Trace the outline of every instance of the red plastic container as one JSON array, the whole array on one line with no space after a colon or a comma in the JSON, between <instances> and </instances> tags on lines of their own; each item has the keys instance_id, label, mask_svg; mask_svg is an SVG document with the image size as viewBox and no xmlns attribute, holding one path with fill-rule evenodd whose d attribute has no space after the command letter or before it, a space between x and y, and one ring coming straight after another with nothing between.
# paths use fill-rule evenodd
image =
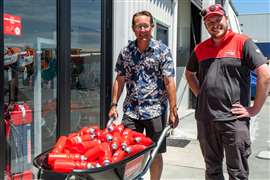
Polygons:
<instances>
[{"instance_id":1,"label":"red plastic container","mask_svg":"<svg viewBox=\"0 0 270 180\"><path fill-rule=\"evenodd\" d=\"M57 160L54 162L53 169L56 172L70 172L74 170L75 169L88 169L96 167L91 163L89 162L80 162L72 160Z\"/></svg>"},{"instance_id":2,"label":"red plastic container","mask_svg":"<svg viewBox=\"0 0 270 180\"><path fill-rule=\"evenodd\" d=\"M62 153L66 143L67 137L66 136L63 136L59 137L59 138L56 144L55 145L53 150L52 151L53 154L60 153Z\"/></svg>"},{"instance_id":3,"label":"red plastic container","mask_svg":"<svg viewBox=\"0 0 270 180\"><path fill-rule=\"evenodd\" d=\"M32 121L32 111L29 106L25 103L24 103L20 105L16 103L13 106L13 107L12 111L9 112L10 116L10 119L15 126L19 125L30 124Z\"/></svg>"},{"instance_id":4,"label":"red plastic container","mask_svg":"<svg viewBox=\"0 0 270 180\"><path fill-rule=\"evenodd\" d=\"M63 154L65 153L57 154L49 153L48 158L48 164L53 164L53 162L55 162L57 160L67 160L80 161L84 161L88 159L83 155L77 154Z\"/></svg>"}]
</instances>

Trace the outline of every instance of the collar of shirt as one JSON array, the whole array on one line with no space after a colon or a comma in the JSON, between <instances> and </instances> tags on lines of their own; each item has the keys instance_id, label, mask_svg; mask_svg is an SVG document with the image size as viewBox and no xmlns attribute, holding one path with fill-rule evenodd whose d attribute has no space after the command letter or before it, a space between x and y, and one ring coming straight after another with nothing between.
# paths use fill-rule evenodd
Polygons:
<instances>
[{"instance_id":1,"label":"collar of shirt","mask_svg":"<svg viewBox=\"0 0 270 180\"><path fill-rule=\"evenodd\" d=\"M159 46L158 43L158 41L157 41L152 38L151 38L148 45L147 51L149 51L153 50ZM132 51L137 50L135 51L139 51L136 45L136 40L132 41L129 41L129 43L128 48Z\"/></svg>"}]
</instances>

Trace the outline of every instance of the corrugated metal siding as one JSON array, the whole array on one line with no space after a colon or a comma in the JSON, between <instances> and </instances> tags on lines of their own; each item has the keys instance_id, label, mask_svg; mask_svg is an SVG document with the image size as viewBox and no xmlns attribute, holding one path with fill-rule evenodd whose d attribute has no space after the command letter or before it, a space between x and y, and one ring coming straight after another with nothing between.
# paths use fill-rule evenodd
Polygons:
<instances>
[{"instance_id":1,"label":"corrugated metal siding","mask_svg":"<svg viewBox=\"0 0 270 180\"><path fill-rule=\"evenodd\" d=\"M177 19L177 9L175 1L168 0L164 1L160 0L114 0L114 18L113 27L114 32L113 34L114 40L113 55L115 64L119 52L128 42L128 40L134 40L135 38L134 34L131 27L133 14L137 12L142 10L146 10L150 11L156 20L164 25L168 26L169 35L168 40L168 46L171 48L174 59L176 56L176 37L177 25L176 27Z\"/></svg>"}]
</instances>

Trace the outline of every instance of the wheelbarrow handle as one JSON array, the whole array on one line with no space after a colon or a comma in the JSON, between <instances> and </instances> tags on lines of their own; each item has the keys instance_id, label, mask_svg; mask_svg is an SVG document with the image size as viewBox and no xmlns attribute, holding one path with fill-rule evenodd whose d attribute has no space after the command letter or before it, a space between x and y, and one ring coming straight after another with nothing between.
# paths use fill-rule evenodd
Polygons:
<instances>
[{"instance_id":1,"label":"wheelbarrow handle","mask_svg":"<svg viewBox=\"0 0 270 180\"><path fill-rule=\"evenodd\" d=\"M111 117L113 118L110 118L106 125L107 128L111 125L113 124L116 119L117 118Z\"/></svg>"},{"instance_id":2,"label":"wheelbarrow handle","mask_svg":"<svg viewBox=\"0 0 270 180\"><path fill-rule=\"evenodd\" d=\"M143 173L140 173L139 177L134 178L136 179L140 177L141 177L146 174L147 171L151 165L163 141L166 136L169 135L173 128L172 129L172 125L167 125L169 126L166 126L162 132L162 133L159 138L158 142L157 142L155 147L151 152L147 162L142 172Z\"/></svg>"},{"instance_id":3,"label":"wheelbarrow handle","mask_svg":"<svg viewBox=\"0 0 270 180\"><path fill-rule=\"evenodd\" d=\"M172 126L171 125L167 125L169 126L165 127L161 135L160 136L155 148L153 150L151 153L151 156L150 156L152 160L151 162L150 160L150 164L151 164L160 147L163 141L166 137L168 135L169 135L172 130Z\"/></svg>"}]
</instances>

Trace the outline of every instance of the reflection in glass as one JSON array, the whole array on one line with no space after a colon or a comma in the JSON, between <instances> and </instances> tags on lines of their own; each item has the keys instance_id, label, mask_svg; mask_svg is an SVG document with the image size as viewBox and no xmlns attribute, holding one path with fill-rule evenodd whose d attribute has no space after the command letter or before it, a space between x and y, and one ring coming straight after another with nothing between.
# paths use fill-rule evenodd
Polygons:
<instances>
[{"instance_id":1,"label":"reflection in glass","mask_svg":"<svg viewBox=\"0 0 270 180\"><path fill-rule=\"evenodd\" d=\"M5 118L8 123L10 128L10 133L6 135L10 143L8 149L10 153L8 157L9 165L6 169L6 174L7 178L11 178L23 172L28 172L26 178L32 177L32 159L38 154L46 150L53 145L55 141L56 109L56 61L55 56L56 52L56 1L38 0L40 1L31 0L27 0L27 6L25 1L17 0L10 1L4 0L4 13L7 15L4 17L6 33L4 35L5 54L4 57L4 86ZM18 33L18 27L20 27L20 33Z\"/></svg>"},{"instance_id":2,"label":"reflection in glass","mask_svg":"<svg viewBox=\"0 0 270 180\"><path fill-rule=\"evenodd\" d=\"M71 79L71 131L77 130L84 126L92 124L99 124L100 118L100 62L101 54L100 50L101 42L101 0L95 0L87 1L83 0L72 0L71 9Z\"/></svg>"}]
</instances>

